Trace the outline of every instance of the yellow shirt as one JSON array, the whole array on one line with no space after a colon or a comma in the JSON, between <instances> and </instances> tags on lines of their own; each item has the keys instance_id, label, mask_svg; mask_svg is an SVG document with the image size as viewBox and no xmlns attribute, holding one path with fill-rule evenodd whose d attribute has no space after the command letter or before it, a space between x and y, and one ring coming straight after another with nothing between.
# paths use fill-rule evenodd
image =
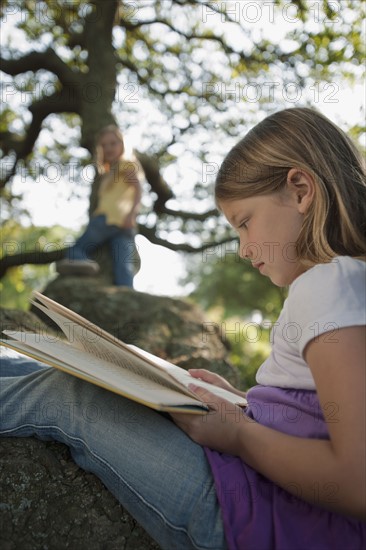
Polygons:
<instances>
[{"instance_id":1,"label":"yellow shirt","mask_svg":"<svg viewBox=\"0 0 366 550\"><path fill-rule=\"evenodd\" d=\"M104 214L106 218L107 225L115 225L123 227L125 220L134 208L135 204L137 190L135 185L128 182L128 174L136 174L137 170L136 164L131 161L122 160L103 176L100 185L98 193L98 205L93 215Z\"/></svg>"}]
</instances>

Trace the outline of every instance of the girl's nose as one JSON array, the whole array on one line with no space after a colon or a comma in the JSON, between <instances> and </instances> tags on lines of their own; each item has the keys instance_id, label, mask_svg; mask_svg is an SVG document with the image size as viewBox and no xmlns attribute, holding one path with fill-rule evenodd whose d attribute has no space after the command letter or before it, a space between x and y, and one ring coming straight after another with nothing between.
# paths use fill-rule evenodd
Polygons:
<instances>
[{"instance_id":1,"label":"girl's nose","mask_svg":"<svg viewBox=\"0 0 366 550\"><path fill-rule=\"evenodd\" d=\"M247 243L245 239L241 238L240 237L239 246L239 256L243 259L248 259L250 256L250 243Z\"/></svg>"},{"instance_id":2,"label":"girl's nose","mask_svg":"<svg viewBox=\"0 0 366 550\"><path fill-rule=\"evenodd\" d=\"M238 253L240 258L245 259L246 259L246 246L243 240L241 238L239 241L239 248Z\"/></svg>"},{"instance_id":3,"label":"girl's nose","mask_svg":"<svg viewBox=\"0 0 366 550\"><path fill-rule=\"evenodd\" d=\"M248 259L253 262L261 260L262 252L260 246L255 242L247 242L243 240L245 239L240 239L239 246L239 256L243 259Z\"/></svg>"}]
</instances>

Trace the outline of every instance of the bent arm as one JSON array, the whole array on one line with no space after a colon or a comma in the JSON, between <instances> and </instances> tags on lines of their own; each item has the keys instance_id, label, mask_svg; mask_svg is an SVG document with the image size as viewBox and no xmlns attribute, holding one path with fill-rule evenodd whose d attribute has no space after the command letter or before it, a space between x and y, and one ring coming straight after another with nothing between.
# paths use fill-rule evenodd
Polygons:
<instances>
[{"instance_id":1,"label":"bent arm","mask_svg":"<svg viewBox=\"0 0 366 550\"><path fill-rule=\"evenodd\" d=\"M246 463L289 492L313 504L318 504L330 510L366 520L366 474L365 469L366 459L365 368L366 364L365 353L365 327L339 328L334 342L325 334L310 342L305 351L305 358L311 369L315 381L320 402L330 435L330 440L305 439L283 434L254 422L241 422L241 427L238 431L238 436L236 452ZM326 407L331 403L337 409L337 417L327 421Z\"/></svg>"},{"instance_id":2,"label":"bent arm","mask_svg":"<svg viewBox=\"0 0 366 550\"><path fill-rule=\"evenodd\" d=\"M191 388L201 400L215 406L214 410L204 417L178 414L173 415L174 421L195 441L218 451L241 457L245 463L290 493L312 504L321 506L329 510L362 519L366 519L366 475L365 470L366 454L365 375L366 327L351 327L338 330L335 342L330 339L327 333L309 343L305 351L305 358L313 374L320 402L328 428L330 440L307 439L285 434L262 425L241 414L240 409L200 388ZM338 416L327 419L327 409L331 403Z\"/></svg>"}]
</instances>

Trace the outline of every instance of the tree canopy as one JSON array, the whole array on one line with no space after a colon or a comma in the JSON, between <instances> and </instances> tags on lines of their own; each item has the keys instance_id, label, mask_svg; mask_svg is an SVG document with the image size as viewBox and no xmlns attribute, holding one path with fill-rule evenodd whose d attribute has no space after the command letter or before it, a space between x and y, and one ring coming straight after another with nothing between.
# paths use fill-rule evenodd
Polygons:
<instances>
[{"instance_id":1,"label":"tree canopy","mask_svg":"<svg viewBox=\"0 0 366 550\"><path fill-rule=\"evenodd\" d=\"M309 104L319 108L321 102L336 102L341 79L357 80L363 75L364 45L361 26L366 4L356 0L330 1L283 0L230 2L195 0L65 0L8 0L1 3L2 29L9 29L3 43L1 60L3 105L0 128L2 159L1 180L4 222L13 217L21 203L11 189L17 177L29 181L46 174L51 165L56 171L55 186L73 178L76 194L78 186L91 186L84 169L90 164L94 135L103 126L114 121L126 132L137 131L139 138L136 153L144 169L147 183L143 211L139 218L139 232L154 243L185 252L197 252L218 243L232 242L233 235L220 218L212 199L212 186L217 169L225 153L260 118L279 107ZM57 259L46 251L42 254L26 254L2 257L2 273L7 267L29 262L43 263ZM348 128L357 135L365 128Z\"/></svg>"}]
</instances>

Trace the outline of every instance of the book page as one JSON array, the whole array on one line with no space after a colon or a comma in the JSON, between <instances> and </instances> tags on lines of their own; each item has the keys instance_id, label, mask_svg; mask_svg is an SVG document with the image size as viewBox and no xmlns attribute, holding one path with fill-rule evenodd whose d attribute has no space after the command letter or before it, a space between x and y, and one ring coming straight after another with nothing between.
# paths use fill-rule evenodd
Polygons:
<instances>
[{"instance_id":1,"label":"book page","mask_svg":"<svg viewBox=\"0 0 366 550\"><path fill-rule=\"evenodd\" d=\"M54 320L68 338L71 330L74 334L77 326L81 327L82 330L78 330L78 342L77 347L81 347L90 353L94 353L85 338L84 333L89 335L87 339L91 342L98 336L98 347L101 341L112 344L114 348L108 347L109 352L113 349L118 354L120 349L140 359L140 367L157 376L162 375L163 379L167 381L173 382L174 387L179 386L190 394L192 393L173 375L174 369L176 369L187 372L183 369L142 350L136 346L128 345L89 321L65 307L35 291L33 295L47 307L45 307L34 301L30 301L37 307ZM69 322L73 323L72 328Z\"/></svg>"},{"instance_id":2,"label":"book page","mask_svg":"<svg viewBox=\"0 0 366 550\"><path fill-rule=\"evenodd\" d=\"M125 344L102 329L65 307L37 292L34 292L35 297L45 304L46 308L35 302L34 304L57 323L65 334L70 333L70 321L74 323L72 330L74 334L78 333L78 347L80 346L87 351L94 354L102 353L102 357L104 352L96 350L102 344L106 348L108 343L114 345L114 353L119 355L121 350L125 351L130 350L134 356L133 363L136 369L141 368L135 372L142 374L148 378L147 371L152 381L160 380L162 384L164 379L167 383L167 387L171 387L169 381L173 382L173 387L179 387L188 395L195 395L187 388L190 383L203 387L207 389L216 395L225 399L232 403L242 406L246 406L247 402L245 398L229 391L193 377L184 369L137 347L137 346ZM90 343L98 337L98 345L93 347L93 351ZM86 339L84 334L88 334L87 346L84 348ZM108 347L107 354L112 353L112 348ZM135 362L135 358L142 360L139 363Z\"/></svg>"},{"instance_id":3,"label":"book page","mask_svg":"<svg viewBox=\"0 0 366 550\"><path fill-rule=\"evenodd\" d=\"M204 388L218 396L240 406L247 406L247 399L234 393L197 378L191 376L189 372L161 358L156 357L145 351L138 348L141 354L147 357L150 356L157 362L159 362L161 367L166 369L177 380L183 385L187 387L191 383Z\"/></svg>"},{"instance_id":4,"label":"book page","mask_svg":"<svg viewBox=\"0 0 366 550\"><path fill-rule=\"evenodd\" d=\"M173 389L187 389L179 381L177 382L162 371L157 369L137 355L133 353L127 344L123 349L106 340L101 336L88 330L87 326L81 326L74 321L69 320L55 312L49 310L41 305L36 306L52 319L63 331L68 341L75 349L82 350L101 360L114 364L142 376L151 381ZM184 393L191 394L188 390Z\"/></svg>"},{"instance_id":5,"label":"book page","mask_svg":"<svg viewBox=\"0 0 366 550\"><path fill-rule=\"evenodd\" d=\"M20 352L43 361L48 364L64 371L102 386L110 390L145 404L159 406L159 410L166 407L188 406L206 408L196 397L192 397L170 388L162 387L160 383L149 381L129 370L123 370L117 366L94 357L74 348L69 344L60 340L48 342L35 334L9 331L16 342L6 341L1 342L5 345Z\"/></svg>"}]
</instances>

